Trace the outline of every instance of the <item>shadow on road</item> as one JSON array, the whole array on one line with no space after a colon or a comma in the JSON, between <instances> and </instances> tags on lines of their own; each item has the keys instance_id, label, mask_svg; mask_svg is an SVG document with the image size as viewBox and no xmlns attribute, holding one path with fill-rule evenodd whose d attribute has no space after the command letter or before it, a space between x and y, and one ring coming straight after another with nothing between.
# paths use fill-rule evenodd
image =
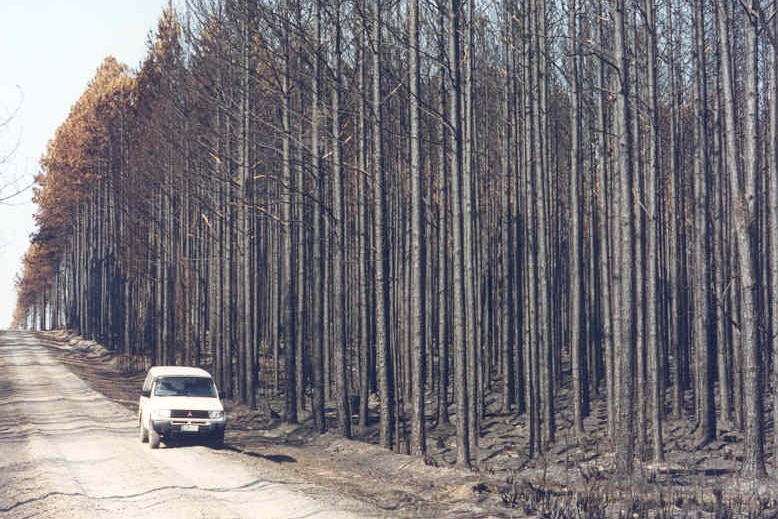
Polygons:
<instances>
[{"instance_id":1,"label":"shadow on road","mask_svg":"<svg viewBox=\"0 0 778 519\"><path fill-rule=\"evenodd\" d=\"M226 445L225 444L225 448L232 450L236 452L253 457L267 460L278 464L291 463L296 463L297 461L294 457L283 454L264 454L234 447Z\"/></svg>"}]
</instances>

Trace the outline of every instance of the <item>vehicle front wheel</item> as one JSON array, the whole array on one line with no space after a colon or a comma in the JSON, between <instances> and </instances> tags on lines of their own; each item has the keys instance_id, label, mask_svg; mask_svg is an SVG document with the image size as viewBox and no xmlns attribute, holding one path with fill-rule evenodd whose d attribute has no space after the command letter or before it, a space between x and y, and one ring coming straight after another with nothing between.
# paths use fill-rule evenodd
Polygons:
<instances>
[{"instance_id":1,"label":"vehicle front wheel","mask_svg":"<svg viewBox=\"0 0 778 519\"><path fill-rule=\"evenodd\" d=\"M149 438L149 445L151 449L155 449L159 448L161 442L161 438L159 433L152 427L148 430Z\"/></svg>"},{"instance_id":2,"label":"vehicle front wheel","mask_svg":"<svg viewBox=\"0 0 778 519\"><path fill-rule=\"evenodd\" d=\"M215 434L211 437L210 442L210 446L214 449L218 450L223 448L224 444L224 431Z\"/></svg>"},{"instance_id":3,"label":"vehicle front wheel","mask_svg":"<svg viewBox=\"0 0 778 519\"><path fill-rule=\"evenodd\" d=\"M149 433L142 421L139 421L139 438L142 443L145 443L149 441Z\"/></svg>"}]
</instances>

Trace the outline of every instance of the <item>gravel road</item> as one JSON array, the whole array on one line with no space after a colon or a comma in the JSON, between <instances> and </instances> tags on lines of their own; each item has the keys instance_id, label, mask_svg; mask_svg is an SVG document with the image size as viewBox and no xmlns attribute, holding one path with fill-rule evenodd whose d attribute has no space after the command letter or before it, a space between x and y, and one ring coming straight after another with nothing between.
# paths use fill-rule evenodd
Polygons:
<instances>
[{"instance_id":1,"label":"gravel road","mask_svg":"<svg viewBox=\"0 0 778 519\"><path fill-rule=\"evenodd\" d=\"M377 517L381 515L366 505L351 502L347 504L319 489L266 479L248 457L228 450L216 451L205 447L188 445L152 451L138 440L136 415L94 391L56 359L32 334L21 332L1 332L0 337L0 462L0 517L101 518L105 517L234 518L338 518Z\"/></svg>"}]
</instances>

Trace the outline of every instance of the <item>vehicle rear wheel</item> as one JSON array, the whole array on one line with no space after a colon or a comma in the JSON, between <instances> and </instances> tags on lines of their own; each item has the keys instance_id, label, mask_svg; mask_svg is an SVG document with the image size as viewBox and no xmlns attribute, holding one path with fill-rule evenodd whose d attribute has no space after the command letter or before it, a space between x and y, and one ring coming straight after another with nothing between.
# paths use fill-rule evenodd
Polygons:
<instances>
[{"instance_id":1,"label":"vehicle rear wheel","mask_svg":"<svg viewBox=\"0 0 778 519\"><path fill-rule=\"evenodd\" d=\"M152 427L148 430L149 438L149 445L151 449L155 449L159 448L161 441L160 434Z\"/></svg>"},{"instance_id":2,"label":"vehicle rear wheel","mask_svg":"<svg viewBox=\"0 0 778 519\"><path fill-rule=\"evenodd\" d=\"M145 443L149 441L149 433L142 421L139 421L139 438L142 443Z\"/></svg>"}]
</instances>

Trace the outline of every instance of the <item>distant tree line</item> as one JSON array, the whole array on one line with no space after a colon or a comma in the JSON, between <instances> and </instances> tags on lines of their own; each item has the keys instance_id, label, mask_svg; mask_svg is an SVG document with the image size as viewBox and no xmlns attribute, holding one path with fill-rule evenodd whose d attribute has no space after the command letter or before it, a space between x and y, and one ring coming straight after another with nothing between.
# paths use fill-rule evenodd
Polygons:
<instances>
[{"instance_id":1,"label":"distant tree line","mask_svg":"<svg viewBox=\"0 0 778 519\"><path fill-rule=\"evenodd\" d=\"M334 407L340 434L352 435L352 415L367 425L369 396L379 398L381 445L423 455L430 428L455 423L458 464L476 463L488 395L498 395L500 413L526 416L529 456L539 456L552 445L561 426L586 435L593 402L607 402L607 426L621 472L632 472L636 459L664 459L663 422L683 416L694 417L700 446L714 439L721 428L743 431L745 475L765 475L766 409L778 418L778 321L778 83L776 2L720 0L494 0L189 0L181 13L166 8L137 73L108 57L48 146L36 189L38 231L26 256L18 287L17 326L39 329L68 327L123 354L148 356L152 362L198 364L211 369L226 395L255 408L282 400L284 421L312 419L318 431L326 430L325 408ZM572 402L572 423L559 412L562 397Z\"/></svg>"}]
</instances>

